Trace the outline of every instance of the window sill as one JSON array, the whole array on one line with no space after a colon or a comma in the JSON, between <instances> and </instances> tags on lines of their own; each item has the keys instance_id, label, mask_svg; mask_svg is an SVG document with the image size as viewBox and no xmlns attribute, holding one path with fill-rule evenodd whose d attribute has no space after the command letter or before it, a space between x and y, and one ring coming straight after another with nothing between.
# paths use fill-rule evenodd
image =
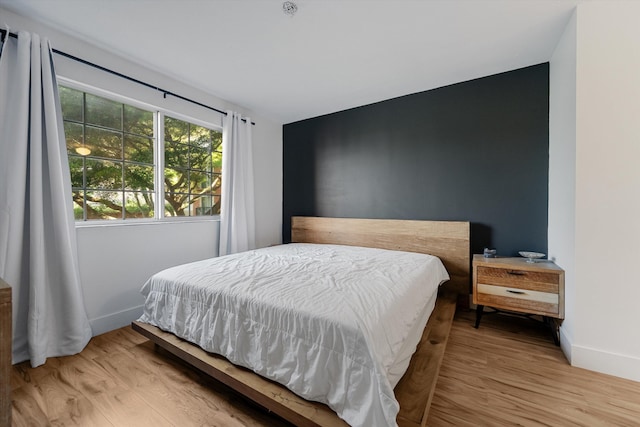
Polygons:
<instances>
[{"instance_id":1,"label":"window sill","mask_svg":"<svg viewBox=\"0 0 640 427\"><path fill-rule=\"evenodd\" d=\"M100 220L78 221L75 222L75 228L90 228L111 227L134 226L164 225L169 224L197 223L216 222L220 222L220 215L208 217L167 218L159 219L142 219L120 220Z\"/></svg>"}]
</instances>

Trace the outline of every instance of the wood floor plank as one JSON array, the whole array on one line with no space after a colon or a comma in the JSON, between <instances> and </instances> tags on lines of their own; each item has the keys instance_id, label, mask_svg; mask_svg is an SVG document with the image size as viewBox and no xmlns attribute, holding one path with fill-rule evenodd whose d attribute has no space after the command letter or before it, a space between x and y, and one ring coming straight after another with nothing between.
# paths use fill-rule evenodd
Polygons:
<instances>
[{"instance_id":1,"label":"wood floor plank","mask_svg":"<svg viewBox=\"0 0 640 427\"><path fill-rule=\"evenodd\" d=\"M32 386L23 385L12 389L12 424L14 427L31 426L36 427L49 425L49 419L42 409L41 405L35 397L36 393Z\"/></svg>"},{"instance_id":2,"label":"wood floor plank","mask_svg":"<svg viewBox=\"0 0 640 427\"><path fill-rule=\"evenodd\" d=\"M44 365L36 369L43 368L46 374L31 377L38 378L36 382L29 383L19 388L23 393L28 394L31 406L36 405L47 418L50 424L57 425L83 426L87 425L98 426L113 426L86 396L69 384L62 375L58 367L49 368ZM12 396L13 408L20 408L26 401L22 399L16 400ZM25 409L13 412L25 413ZM24 419L33 414L31 411Z\"/></svg>"},{"instance_id":3,"label":"wood floor plank","mask_svg":"<svg viewBox=\"0 0 640 427\"><path fill-rule=\"evenodd\" d=\"M225 398L225 390L212 388L210 383L199 380L202 375L172 359L156 354L151 344L147 342L129 352L119 352L108 357L99 357L93 360L104 369L112 373L129 386L144 401L146 406L152 408L174 425L181 425L187 420L196 425L208 425L214 420L217 425L234 427L261 425L276 425L276 420L263 424L256 412L245 417L244 412L251 412L251 408L243 401Z\"/></svg>"},{"instance_id":4,"label":"wood floor plank","mask_svg":"<svg viewBox=\"0 0 640 427\"><path fill-rule=\"evenodd\" d=\"M188 415L189 401L185 388L185 384L190 385L187 379L180 378L180 374L174 371L169 371L164 375L157 375L145 366L136 363L135 359L123 353L119 353L106 357L99 357L93 360L104 369L115 374L123 382L137 393L147 406L152 408L168 419L170 423L177 424ZM195 419L196 424L201 424L206 419ZM166 399L171 394L176 396L172 399ZM195 415L202 414L199 410ZM209 409L215 410L217 408L213 407ZM192 402L195 407L196 402Z\"/></svg>"},{"instance_id":5,"label":"wood floor plank","mask_svg":"<svg viewBox=\"0 0 640 427\"><path fill-rule=\"evenodd\" d=\"M83 356L88 359L93 359L99 357L107 357L116 351L126 351L146 341L144 337L140 337L128 328L120 328L120 329L104 334L92 338L91 345L83 350Z\"/></svg>"},{"instance_id":6,"label":"wood floor plank","mask_svg":"<svg viewBox=\"0 0 640 427\"><path fill-rule=\"evenodd\" d=\"M59 368L62 379L75 389L82 393L114 426L138 425L171 426L170 422L155 411L145 410L145 402L132 390L110 373L97 364L83 357L76 357L73 362Z\"/></svg>"},{"instance_id":7,"label":"wood floor plank","mask_svg":"<svg viewBox=\"0 0 640 427\"><path fill-rule=\"evenodd\" d=\"M476 427L481 426L640 426L640 383L613 377L570 366L545 329L528 320L499 315L486 316L478 329L473 328L474 312L459 310L453 323L427 421L428 426ZM227 426L290 426L289 424L245 400L223 385L161 351L157 351L151 343L126 327L92 339L87 348L80 355L49 359L45 365L34 369L26 363L14 365L11 376L13 426L81 425L86 426Z\"/></svg>"},{"instance_id":8,"label":"wood floor plank","mask_svg":"<svg viewBox=\"0 0 640 427\"><path fill-rule=\"evenodd\" d=\"M460 311L457 315L452 330L431 409L428 425L437 426L461 425L586 426L612 425L621 426L640 426L640 383L613 377L572 367L568 363L559 348L554 345L546 329L539 324L526 319L500 315L492 316L477 329L473 328L474 317L471 311ZM617 392L607 394L607 386Z\"/></svg>"}]
</instances>

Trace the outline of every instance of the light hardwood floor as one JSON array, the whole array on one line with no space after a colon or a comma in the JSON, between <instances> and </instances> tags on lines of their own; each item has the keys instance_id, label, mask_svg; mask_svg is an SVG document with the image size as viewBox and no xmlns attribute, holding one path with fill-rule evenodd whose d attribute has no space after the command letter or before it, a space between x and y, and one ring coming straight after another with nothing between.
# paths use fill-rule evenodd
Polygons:
<instances>
[{"instance_id":1,"label":"light hardwood floor","mask_svg":"<svg viewBox=\"0 0 640 427\"><path fill-rule=\"evenodd\" d=\"M499 315L485 316L478 330L473 328L473 312L463 311L456 314L429 417L428 426L498 426L502 425L599 426L640 426L640 383L634 382L570 367L561 352L544 330L529 320ZM14 365L11 378L14 426L60 425L103 426L289 426L285 422L265 412L223 386L177 361L163 351L155 352L153 344L127 327L94 338L80 355L49 359L44 366L33 369L26 363Z\"/></svg>"}]
</instances>

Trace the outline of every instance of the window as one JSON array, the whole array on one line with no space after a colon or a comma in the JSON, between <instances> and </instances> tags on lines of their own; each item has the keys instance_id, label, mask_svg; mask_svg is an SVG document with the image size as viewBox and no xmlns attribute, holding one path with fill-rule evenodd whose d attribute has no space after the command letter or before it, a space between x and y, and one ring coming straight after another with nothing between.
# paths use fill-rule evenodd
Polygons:
<instances>
[{"instance_id":1,"label":"window","mask_svg":"<svg viewBox=\"0 0 640 427\"><path fill-rule=\"evenodd\" d=\"M173 216L219 215L222 152L221 147L222 137L221 132L182 120L170 117L159 111L150 111L66 87L59 87L71 177L75 220L89 220L147 218L157 218ZM153 154L164 148L164 155L160 160ZM164 200L164 209L157 206L156 200ZM164 140L157 137L164 128ZM165 167L158 166L157 161L162 161ZM164 183L158 189L156 183Z\"/></svg>"},{"instance_id":2,"label":"window","mask_svg":"<svg viewBox=\"0 0 640 427\"><path fill-rule=\"evenodd\" d=\"M220 210L220 196L222 149L222 133L170 117L165 115L164 124L164 180L165 216L193 216L219 214Z\"/></svg>"}]
</instances>

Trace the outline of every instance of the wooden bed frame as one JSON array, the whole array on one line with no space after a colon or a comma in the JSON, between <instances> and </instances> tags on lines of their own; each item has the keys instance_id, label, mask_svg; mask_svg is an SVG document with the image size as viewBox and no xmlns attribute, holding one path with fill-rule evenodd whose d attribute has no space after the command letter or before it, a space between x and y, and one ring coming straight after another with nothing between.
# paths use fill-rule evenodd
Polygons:
<instances>
[{"instance_id":1,"label":"wooden bed frame","mask_svg":"<svg viewBox=\"0 0 640 427\"><path fill-rule=\"evenodd\" d=\"M407 371L394 390L401 409L396 420L400 427L425 426L454 314L458 295L463 294L468 298L470 283L470 269L469 222L329 218L309 217L292 217L292 242L352 245L432 254L441 258L452 279L441 287L435 308L425 328L423 335ZM233 365L226 358L206 352L199 347L151 325L135 321L132 328L166 350L297 426L304 427L348 426L333 411L324 404L308 401L296 395L283 386L262 377L244 368Z\"/></svg>"}]
</instances>

